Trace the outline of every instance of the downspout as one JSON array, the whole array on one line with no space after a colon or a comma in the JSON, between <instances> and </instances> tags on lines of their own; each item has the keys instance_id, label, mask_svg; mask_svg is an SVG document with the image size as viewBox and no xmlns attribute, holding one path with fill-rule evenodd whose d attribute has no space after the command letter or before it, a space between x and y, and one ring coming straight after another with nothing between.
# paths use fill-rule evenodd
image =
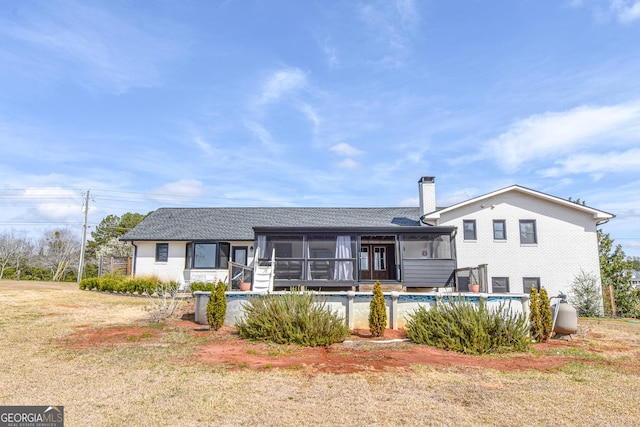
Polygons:
<instances>
[{"instance_id":1,"label":"downspout","mask_svg":"<svg viewBox=\"0 0 640 427\"><path fill-rule=\"evenodd\" d=\"M137 254L138 247L137 246L132 240L131 243L134 248L134 254L132 266L131 277L134 277L135 275L136 270Z\"/></svg>"}]
</instances>

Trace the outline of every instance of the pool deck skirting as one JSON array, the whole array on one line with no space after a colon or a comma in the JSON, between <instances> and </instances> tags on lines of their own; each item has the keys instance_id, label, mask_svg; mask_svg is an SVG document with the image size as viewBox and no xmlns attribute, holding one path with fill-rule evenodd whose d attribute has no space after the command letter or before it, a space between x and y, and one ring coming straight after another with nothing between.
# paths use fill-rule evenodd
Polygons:
<instances>
[{"instance_id":1,"label":"pool deck skirting","mask_svg":"<svg viewBox=\"0 0 640 427\"><path fill-rule=\"evenodd\" d=\"M488 308L510 310L514 313L521 313L528 317L529 301L529 294L499 294L441 291L412 293L408 292L390 292L384 294L387 310L388 328L395 329L404 329L409 315L421 306L429 307L435 304L437 300L446 301L451 298L463 298L471 303L479 304L480 300L484 300ZM373 294L369 292L349 292L315 292L318 301L322 301L345 320L350 329L365 329L369 327L368 323L369 307ZM234 326L244 314L243 304L250 298L265 294L256 292L244 292L226 291L227 309L224 325ZM206 307L211 293L197 290L194 294L195 302L195 321L200 324L207 324ZM289 291L273 292L272 295L289 293Z\"/></svg>"}]
</instances>

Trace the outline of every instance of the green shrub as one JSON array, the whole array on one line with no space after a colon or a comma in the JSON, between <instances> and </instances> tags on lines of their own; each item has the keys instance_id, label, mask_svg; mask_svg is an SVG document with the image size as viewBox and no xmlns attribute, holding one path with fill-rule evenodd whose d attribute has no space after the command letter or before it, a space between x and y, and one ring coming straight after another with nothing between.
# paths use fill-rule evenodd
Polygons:
<instances>
[{"instance_id":1,"label":"green shrub","mask_svg":"<svg viewBox=\"0 0 640 427\"><path fill-rule=\"evenodd\" d=\"M197 282L192 282L190 285L190 291L193 293L197 291L212 292L216 289L216 284L212 282L207 282L195 281Z\"/></svg>"},{"instance_id":2,"label":"green shrub","mask_svg":"<svg viewBox=\"0 0 640 427\"><path fill-rule=\"evenodd\" d=\"M82 290L88 290L99 289L100 285L100 280L101 279L93 277L95 278L91 278L83 279L79 284L79 288Z\"/></svg>"},{"instance_id":3,"label":"green shrub","mask_svg":"<svg viewBox=\"0 0 640 427\"><path fill-rule=\"evenodd\" d=\"M584 317L601 317L603 314L603 302L601 288L598 282L598 277L594 274L589 272L581 271L578 275L574 277L569 296L569 301L573 307L575 307L579 316Z\"/></svg>"},{"instance_id":4,"label":"green shrub","mask_svg":"<svg viewBox=\"0 0 640 427\"><path fill-rule=\"evenodd\" d=\"M387 325L387 321L386 306L384 296L382 292L380 281L376 281L373 290L373 297L370 304L370 310L368 319L370 331L373 337L379 337L383 335Z\"/></svg>"},{"instance_id":5,"label":"green shrub","mask_svg":"<svg viewBox=\"0 0 640 427\"><path fill-rule=\"evenodd\" d=\"M116 292L119 287L119 283L123 281L122 280L114 277L104 277L100 279L100 289L98 290L105 292Z\"/></svg>"},{"instance_id":6,"label":"green shrub","mask_svg":"<svg viewBox=\"0 0 640 427\"><path fill-rule=\"evenodd\" d=\"M530 292L530 312L529 316L530 324L530 332L531 338L538 342L547 342L551 336L552 322L552 317L548 295L545 289L538 290L533 286Z\"/></svg>"},{"instance_id":7,"label":"green shrub","mask_svg":"<svg viewBox=\"0 0 640 427\"><path fill-rule=\"evenodd\" d=\"M542 288L539 293L540 303L541 320L542 326L542 337L541 335L542 342L548 342L551 337L553 325L553 319L550 306L550 300L547 293L546 289Z\"/></svg>"},{"instance_id":8,"label":"green shrub","mask_svg":"<svg viewBox=\"0 0 640 427\"><path fill-rule=\"evenodd\" d=\"M226 294L225 296L226 286L223 282L219 281L211 293L206 309L207 320L212 330L218 330L224 323L226 312Z\"/></svg>"},{"instance_id":9,"label":"green shrub","mask_svg":"<svg viewBox=\"0 0 640 427\"><path fill-rule=\"evenodd\" d=\"M469 354L501 353L511 351L525 351L529 345L528 326L525 316L513 313L511 309L505 310L504 306L500 306L498 310L492 311L487 310L485 303L481 301L478 307L462 298L443 301L438 299L435 306L428 310L422 306L408 316L406 327L407 331L407 337L413 342Z\"/></svg>"},{"instance_id":10,"label":"green shrub","mask_svg":"<svg viewBox=\"0 0 640 427\"><path fill-rule=\"evenodd\" d=\"M135 294L141 295L145 293L149 294L153 294L155 290L157 279L145 277L139 278L132 278L127 281L128 285L129 292Z\"/></svg>"},{"instance_id":11,"label":"green shrub","mask_svg":"<svg viewBox=\"0 0 640 427\"><path fill-rule=\"evenodd\" d=\"M325 301L316 302L314 293L292 289L290 293L274 295L270 294L250 298L244 307L245 315L236 324L240 335L245 338L252 339L266 340L281 344L288 344L292 343L307 346L328 346L334 343L343 341L350 334L344 319L327 307Z\"/></svg>"}]
</instances>

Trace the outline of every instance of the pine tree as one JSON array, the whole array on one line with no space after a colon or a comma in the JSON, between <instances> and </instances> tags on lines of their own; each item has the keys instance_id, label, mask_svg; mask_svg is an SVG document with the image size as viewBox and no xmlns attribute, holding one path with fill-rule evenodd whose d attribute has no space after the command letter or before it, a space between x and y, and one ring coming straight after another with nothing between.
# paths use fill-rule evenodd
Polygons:
<instances>
[{"instance_id":1,"label":"pine tree","mask_svg":"<svg viewBox=\"0 0 640 427\"><path fill-rule=\"evenodd\" d=\"M380 282L376 281L374 285L373 293L373 297L370 304L369 323L369 327L372 337L379 337L383 335L387 325L387 321L386 306Z\"/></svg>"},{"instance_id":2,"label":"pine tree","mask_svg":"<svg viewBox=\"0 0 640 427\"><path fill-rule=\"evenodd\" d=\"M211 292L211 293L206 310L207 320L212 330L218 330L224 323L226 312L226 297L225 293L226 289L226 285L221 281L219 281Z\"/></svg>"},{"instance_id":3,"label":"pine tree","mask_svg":"<svg viewBox=\"0 0 640 427\"><path fill-rule=\"evenodd\" d=\"M529 315L530 325L530 333L532 338L540 343L543 328L541 312L540 296L537 289L533 286L530 291L530 305L529 309L530 311Z\"/></svg>"},{"instance_id":4,"label":"pine tree","mask_svg":"<svg viewBox=\"0 0 640 427\"><path fill-rule=\"evenodd\" d=\"M544 288L539 291L540 309L541 321L542 327L541 342L545 342L549 341L552 332L553 324L553 320L550 305L550 300L547 292Z\"/></svg>"}]
</instances>

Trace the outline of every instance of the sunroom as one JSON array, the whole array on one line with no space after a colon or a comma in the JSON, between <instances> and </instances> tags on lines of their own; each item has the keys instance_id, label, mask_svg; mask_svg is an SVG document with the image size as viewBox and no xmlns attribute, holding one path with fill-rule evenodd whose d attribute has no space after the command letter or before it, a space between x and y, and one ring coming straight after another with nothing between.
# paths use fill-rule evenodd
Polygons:
<instances>
[{"instance_id":1,"label":"sunroom","mask_svg":"<svg viewBox=\"0 0 640 427\"><path fill-rule=\"evenodd\" d=\"M454 242L453 238L455 227L403 227L396 226L384 228L314 228L254 227L259 262L267 262L275 255L274 276L274 289L283 289L301 286L313 289L358 290L363 285L369 285L377 281L387 285L394 285L403 290L452 286L456 266Z\"/></svg>"}]
</instances>

